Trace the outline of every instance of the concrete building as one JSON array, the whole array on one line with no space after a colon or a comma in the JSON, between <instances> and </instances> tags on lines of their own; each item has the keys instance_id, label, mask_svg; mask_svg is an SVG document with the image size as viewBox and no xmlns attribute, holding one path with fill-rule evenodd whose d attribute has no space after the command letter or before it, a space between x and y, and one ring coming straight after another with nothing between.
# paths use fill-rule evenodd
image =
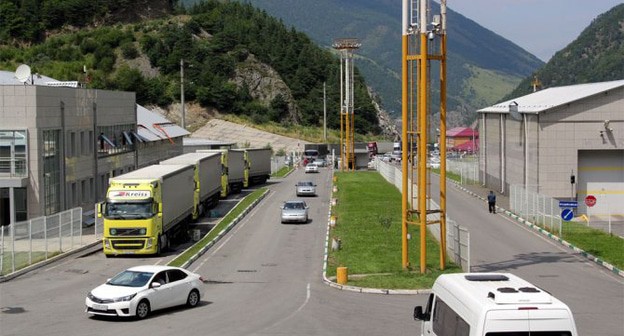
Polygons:
<instances>
[{"instance_id":1,"label":"concrete building","mask_svg":"<svg viewBox=\"0 0 624 336\"><path fill-rule=\"evenodd\" d=\"M24 83L17 80L13 72L0 71L0 167L0 225L51 214L75 207L82 207L87 210L93 209L95 202L104 198L109 178L182 153L182 137L189 133L164 119L136 105L135 93L67 87L68 82L59 82L47 77L38 76Z\"/></svg>"},{"instance_id":2,"label":"concrete building","mask_svg":"<svg viewBox=\"0 0 624 336\"><path fill-rule=\"evenodd\" d=\"M511 185L522 185L533 191L563 200L577 199L579 204L579 213L588 213L588 209L593 215L624 215L624 117L624 80L550 88L510 100L479 110L480 148L480 178L483 184L504 194L508 193ZM590 194L597 198L597 203L589 210L583 201Z\"/></svg>"}]
</instances>

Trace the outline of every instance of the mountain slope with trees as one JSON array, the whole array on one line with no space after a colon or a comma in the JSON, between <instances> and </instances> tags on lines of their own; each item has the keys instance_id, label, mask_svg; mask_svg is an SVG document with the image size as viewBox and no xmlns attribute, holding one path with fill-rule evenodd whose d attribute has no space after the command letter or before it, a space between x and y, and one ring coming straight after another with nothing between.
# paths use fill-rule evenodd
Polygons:
<instances>
[{"instance_id":1,"label":"mountain slope with trees","mask_svg":"<svg viewBox=\"0 0 624 336\"><path fill-rule=\"evenodd\" d=\"M309 34L316 41L330 50L334 38L353 37L360 39L362 46L356 53L358 57L356 63L370 86L379 94L386 109L395 117L400 114L401 90L400 78L401 70L401 1L389 0L241 0L241 2L250 3L281 19L286 23ZM449 123L456 125L469 123L474 117L472 111L494 103L507 93L513 90L521 80L543 65L542 61L511 42L453 11L451 2L448 13L448 93ZM439 13L438 4L432 1L433 11ZM182 0L187 5L201 0ZM484 85L497 89L491 90L482 89Z\"/></svg>"},{"instance_id":2,"label":"mountain slope with trees","mask_svg":"<svg viewBox=\"0 0 624 336\"><path fill-rule=\"evenodd\" d=\"M196 102L206 109L243 116L258 123L274 122L284 124L321 125L323 120L323 83L327 84L327 104L329 128L339 128L339 83L340 61L334 54L319 47L304 34L289 27L248 4L210 0L186 9L177 7L175 1L155 1L145 5L153 6L158 3L166 10L159 19L142 19L141 14L146 9L134 4L116 18L110 6L114 3L129 3L122 0L55 0L25 1L12 0L2 3L2 22L14 22L0 29L0 36L12 36L0 43L0 69L13 70L21 63L29 64L34 71L61 80L80 80L92 88L136 91L138 104L168 106L180 99L180 63L184 60L185 96L186 102ZM40 33L21 35L15 29L26 12L38 19L51 16L53 4L61 3L73 4L78 8L92 8L94 14L81 22L75 22L70 15L65 22L57 22L53 25L44 20L37 27L45 27ZM379 134L380 128L376 110L363 79L356 70L355 94L358 111L355 124L357 132L363 134ZM85 65L89 72L83 74Z\"/></svg>"},{"instance_id":3,"label":"mountain slope with trees","mask_svg":"<svg viewBox=\"0 0 624 336\"><path fill-rule=\"evenodd\" d=\"M506 99L521 96L532 92L532 83L535 77L540 81L543 88L576 84L607 81L624 79L624 4L621 4L598 16L586 29L582 31L578 38L554 55L548 63L530 76L524 79L514 91L508 95Z\"/></svg>"}]
</instances>

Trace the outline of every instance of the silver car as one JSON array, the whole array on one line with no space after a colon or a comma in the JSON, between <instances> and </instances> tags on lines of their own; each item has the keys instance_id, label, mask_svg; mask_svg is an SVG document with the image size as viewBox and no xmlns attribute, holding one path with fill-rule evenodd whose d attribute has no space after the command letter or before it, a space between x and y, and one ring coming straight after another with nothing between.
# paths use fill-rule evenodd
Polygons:
<instances>
[{"instance_id":1,"label":"silver car","mask_svg":"<svg viewBox=\"0 0 624 336\"><path fill-rule=\"evenodd\" d=\"M300 200L293 200L287 201L281 206L281 223L293 222L308 223L308 208L309 208L305 202Z\"/></svg>"},{"instance_id":2,"label":"silver car","mask_svg":"<svg viewBox=\"0 0 624 336\"><path fill-rule=\"evenodd\" d=\"M313 182L309 181L301 181L296 184L296 195L299 196L315 196L316 194L316 186Z\"/></svg>"}]
</instances>

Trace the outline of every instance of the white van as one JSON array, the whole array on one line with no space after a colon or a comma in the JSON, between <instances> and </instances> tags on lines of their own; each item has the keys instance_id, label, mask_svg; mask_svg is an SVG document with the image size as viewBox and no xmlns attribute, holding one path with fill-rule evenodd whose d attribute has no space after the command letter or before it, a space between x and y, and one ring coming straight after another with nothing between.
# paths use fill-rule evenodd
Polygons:
<instances>
[{"instance_id":1,"label":"white van","mask_svg":"<svg viewBox=\"0 0 624 336\"><path fill-rule=\"evenodd\" d=\"M414 308L414 319L422 321L421 335L454 336L578 336L573 316L568 306L548 293L525 280L509 273L458 273L440 275L435 282L426 307L418 306Z\"/></svg>"}]
</instances>

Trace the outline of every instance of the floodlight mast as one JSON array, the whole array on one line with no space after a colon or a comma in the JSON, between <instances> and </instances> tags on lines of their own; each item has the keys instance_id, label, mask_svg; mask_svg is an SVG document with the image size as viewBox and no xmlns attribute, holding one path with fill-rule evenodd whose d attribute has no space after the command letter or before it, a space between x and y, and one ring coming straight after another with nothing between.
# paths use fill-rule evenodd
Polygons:
<instances>
[{"instance_id":1,"label":"floodlight mast","mask_svg":"<svg viewBox=\"0 0 624 336\"><path fill-rule=\"evenodd\" d=\"M333 48L339 50L341 59L340 78L340 128L341 126L340 135L341 139L340 143L341 155L341 162L340 167L341 171L355 170L354 137L354 72L353 51L361 46L357 38L340 38L334 40Z\"/></svg>"},{"instance_id":2,"label":"floodlight mast","mask_svg":"<svg viewBox=\"0 0 624 336\"><path fill-rule=\"evenodd\" d=\"M426 272L426 224L440 224L440 269L444 271L446 263L446 66L446 0L442 0L440 6L440 15L435 17L433 21L428 19L430 0L403 0L402 31L402 196L402 264L404 269L410 268L408 248L408 224L420 224L420 273ZM432 60L440 60L440 192L438 209L429 209L432 203L428 194L427 145L430 82L428 69ZM417 181L416 186L408 184L414 176L414 164L418 167L416 173ZM410 53L411 45L419 48L419 54ZM438 215L438 218L429 219L428 215ZM417 188L417 196L414 198L413 188ZM416 156L414 152L413 143L416 143ZM418 218L418 222L412 219L415 214Z\"/></svg>"}]
</instances>

